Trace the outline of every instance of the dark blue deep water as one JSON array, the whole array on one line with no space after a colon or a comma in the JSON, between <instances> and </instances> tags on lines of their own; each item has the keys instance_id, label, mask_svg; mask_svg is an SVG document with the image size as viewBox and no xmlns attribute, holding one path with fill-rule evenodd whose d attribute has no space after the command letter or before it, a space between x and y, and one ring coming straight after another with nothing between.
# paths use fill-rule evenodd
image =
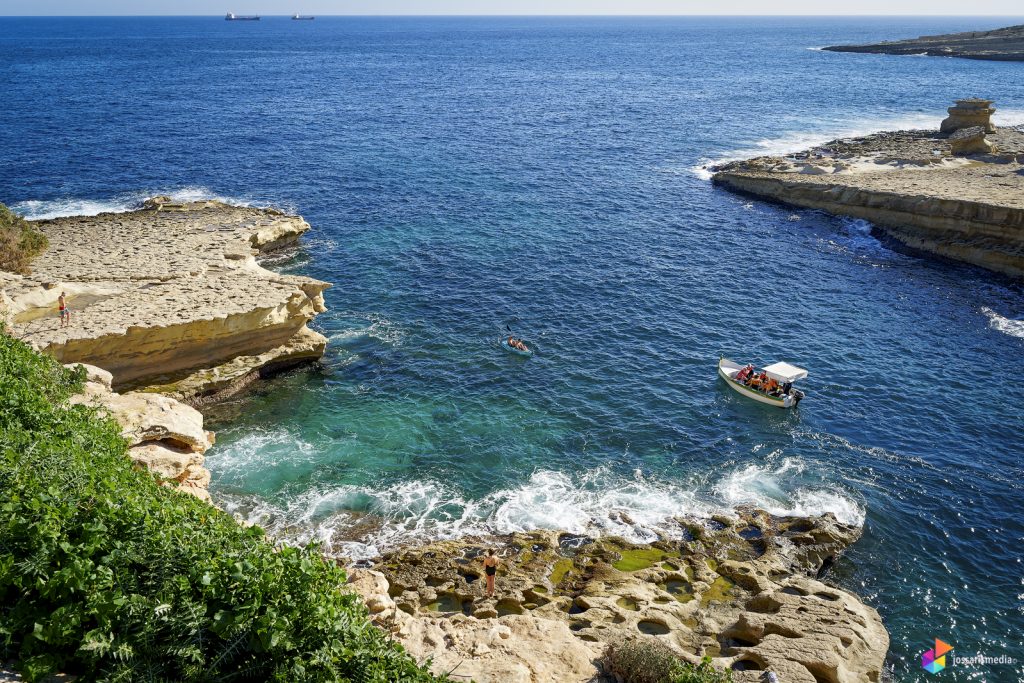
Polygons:
<instances>
[{"instance_id":1,"label":"dark blue deep water","mask_svg":"<svg viewBox=\"0 0 1024 683\"><path fill-rule=\"evenodd\" d=\"M1024 65L948 59L831 54L810 47L1020 23L1020 19L692 19L320 19L306 23L271 17L257 23L229 23L217 18L0 19L0 199L35 217L125 208L156 192L275 204L301 212L315 228L302 249L274 265L335 282L317 327L332 340L322 368L281 378L212 415L220 440L208 458L218 502L289 539L321 538L332 552L363 556L394 540L543 526L644 538L674 530L669 518L753 503L785 515L829 511L866 528L832 577L879 609L892 635L890 662L897 681L924 681L918 657L939 636L961 653L1024 658L1023 388L1024 286L975 269L903 254L872 237L867 224L753 202L712 188L699 169L707 161L798 148L816 140L884 128L936 125L953 98L978 94L996 99L1002 124L1024 123ZM715 378L719 353L741 360L788 360L810 368L807 399L796 413L763 408L734 395ZM1017 681L1022 663L942 671L948 681ZM536 357L524 361L497 348L506 323L536 345Z\"/></svg>"}]
</instances>

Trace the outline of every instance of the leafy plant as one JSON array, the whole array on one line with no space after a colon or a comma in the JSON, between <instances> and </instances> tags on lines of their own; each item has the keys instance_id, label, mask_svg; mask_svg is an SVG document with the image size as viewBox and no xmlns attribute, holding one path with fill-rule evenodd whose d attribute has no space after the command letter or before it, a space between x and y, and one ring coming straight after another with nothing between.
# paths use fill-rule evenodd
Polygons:
<instances>
[{"instance_id":1,"label":"leafy plant","mask_svg":"<svg viewBox=\"0 0 1024 683\"><path fill-rule=\"evenodd\" d=\"M36 229L21 216L13 212L5 204L0 203L0 270L23 274L29 274L29 263L47 248L48 241L45 235Z\"/></svg>"},{"instance_id":2,"label":"leafy plant","mask_svg":"<svg viewBox=\"0 0 1024 683\"><path fill-rule=\"evenodd\" d=\"M344 589L344 570L321 557L314 548L276 548L259 528L239 526L230 516L186 494L158 485L152 476L131 466L116 424L87 407L67 405L66 399L81 386L85 373L70 371L0 331L0 661L14 660L26 679L34 682L54 672L77 674L82 681L426 681L435 680L382 632L370 625L364 604Z\"/></svg>"},{"instance_id":3,"label":"leafy plant","mask_svg":"<svg viewBox=\"0 0 1024 683\"><path fill-rule=\"evenodd\" d=\"M652 639L633 639L609 648L605 658L606 667L613 673L620 677L627 683L732 683L732 671L719 669L712 665L710 657L704 657L699 664L693 665L681 659L672 649Z\"/></svg>"}]
</instances>

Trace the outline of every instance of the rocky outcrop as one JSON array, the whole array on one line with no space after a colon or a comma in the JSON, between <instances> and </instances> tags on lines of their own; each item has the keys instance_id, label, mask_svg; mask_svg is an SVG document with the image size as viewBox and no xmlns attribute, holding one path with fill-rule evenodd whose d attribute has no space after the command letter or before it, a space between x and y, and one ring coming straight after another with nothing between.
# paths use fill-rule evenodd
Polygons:
<instances>
[{"instance_id":1,"label":"rocky outcrop","mask_svg":"<svg viewBox=\"0 0 1024 683\"><path fill-rule=\"evenodd\" d=\"M86 362L111 371L114 387L120 390L156 385L173 386L172 395L194 402L225 387L237 387L242 379L321 357L326 340L305 325L324 309L323 292L329 284L308 278L274 273L262 267L256 258L267 251L294 243L309 227L303 219L274 210L232 206L212 201L175 204L156 197L142 211L56 219L35 223L50 241L50 248L35 261L32 276L0 275L0 296L10 332L63 362ZM55 311L59 293L65 292L72 318L69 327L61 327Z\"/></svg>"},{"instance_id":2,"label":"rocky outcrop","mask_svg":"<svg viewBox=\"0 0 1024 683\"><path fill-rule=\"evenodd\" d=\"M984 133L993 133L996 129L990 119L996 108L992 107L993 101L974 98L955 100L955 106L947 109L949 116L940 123L940 132L949 134L962 129L981 127Z\"/></svg>"},{"instance_id":3,"label":"rocky outcrop","mask_svg":"<svg viewBox=\"0 0 1024 683\"><path fill-rule=\"evenodd\" d=\"M435 671L450 671L482 683L501 681L589 681L601 673L599 660L609 645L636 638L656 640L694 664L707 655L717 667L732 669L736 683L754 683L769 669L788 683L878 683L889 639L877 613L852 594L822 581L837 556L859 535L859 529L840 524L829 515L813 519L778 519L758 510L744 510L736 517L689 524L685 539L638 546L615 538L596 539L565 533L541 531L500 537L443 541L386 554L371 568L350 569L351 585L367 602L375 623L395 636L416 658L432 657ZM495 599L484 597L482 557L485 548L495 548L501 559Z\"/></svg>"},{"instance_id":4,"label":"rocky outcrop","mask_svg":"<svg viewBox=\"0 0 1024 683\"><path fill-rule=\"evenodd\" d=\"M960 128L949 136L951 152L954 156L984 155L996 153L996 147L986 139L985 129L981 126L976 126L965 128Z\"/></svg>"},{"instance_id":5,"label":"rocky outcrop","mask_svg":"<svg viewBox=\"0 0 1024 683\"><path fill-rule=\"evenodd\" d=\"M978 130L962 129L951 136L929 131L904 131L836 141L789 157L765 157L728 164L714 169L713 183L731 190L782 203L868 220L884 233L910 247L1018 277L1024 277L1024 131L1002 127L988 136Z\"/></svg>"},{"instance_id":6,"label":"rocky outcrop","mask_svg":"<svg viewBox=\"0 0 1024 683\"><path fill-rule=\"evenodd\" d=\"M987 31L976 31L928 36L896 41L888 41L872 44L831 46L822 48L827 51L888 54L897 55L922 55L1005 61L1024 61L1024 24Z\"/></svg>"},{"instance_id":7,"label":"rocky outcrop","mask_svg":"<svg viewBox=\"0 0 1024 683\"><path fill-rule=\"evenodd\" d=\"M203 430L203 417L197 410L167 396L133 392L122 394L114 392L111 387L112 375L104 370L87 364L78 364L86 369L86 381L81 393L71 397L70 402L94 407L120 425L122 435L129 444L128 456L137 464L156 474L165 485L177 487L208 502L210 498L207 488L210 482L210 472L203 466L205 453L214 443L213 433Z\"/></svg>"}]
</instances>

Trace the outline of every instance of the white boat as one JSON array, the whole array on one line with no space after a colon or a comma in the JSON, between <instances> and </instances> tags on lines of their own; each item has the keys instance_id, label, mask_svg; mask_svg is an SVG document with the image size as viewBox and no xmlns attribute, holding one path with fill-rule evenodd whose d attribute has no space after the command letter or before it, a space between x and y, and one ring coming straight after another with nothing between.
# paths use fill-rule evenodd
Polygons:
<instances>
[{"instance_id":1,"label":"white boat","mask_svg":"<svg viewBox=\"0 0 1024 683\"><path fill-rule=\"evenodd\" d=\"M770 393L750 386L735 378L745 366L724 358L720 359L718 369L719 375L725 380L731 388L742 395L762 403L782 408L794 407L803 399L805 394L801 391L792 387L793 383L808 376L808 371L785 362L778 362L758 370L751 371L751 376L763 374L778 383L778 389Z\"/></svg>"}]
</instances>

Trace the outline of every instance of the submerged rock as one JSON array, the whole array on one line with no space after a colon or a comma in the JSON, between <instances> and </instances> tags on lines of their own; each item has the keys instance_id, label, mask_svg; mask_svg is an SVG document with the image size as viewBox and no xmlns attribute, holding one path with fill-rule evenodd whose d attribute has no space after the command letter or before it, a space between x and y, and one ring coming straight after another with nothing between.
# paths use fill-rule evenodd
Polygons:
<instances>
[{"instance_id":1,"label":"submerged rock","mask_svg":"<svg viewBox=\"0 0 1024 683\"><path fill-rule=\"evenodd\" d=\"M480 681L590 681L599 673L599 660L609 645L636 638L652 638L693 663L709 655L717 667L733 669L737 683L758 681L761 671L772 670L784 681L796 683L866 683L878 681L889 639L877 613L850 593L822 582L820 576L860 533L860 528L839 524L831 514L811 519L778 519L758 510L746 510L713 526L691 522L689 538L638 545L616 538L595 539L564 552L558 532L539 531L494 538L471 538L438 542L385 554L372 570L350 569L351 586L368 601L375 623L391 632L416 657L433 657L435 671L446 671L457 665L456 673ZM501 558L495 599L485 598L480 550L492 546ZM495 647L495 629L508 629Z\"/></svg>"}]
</instances>

